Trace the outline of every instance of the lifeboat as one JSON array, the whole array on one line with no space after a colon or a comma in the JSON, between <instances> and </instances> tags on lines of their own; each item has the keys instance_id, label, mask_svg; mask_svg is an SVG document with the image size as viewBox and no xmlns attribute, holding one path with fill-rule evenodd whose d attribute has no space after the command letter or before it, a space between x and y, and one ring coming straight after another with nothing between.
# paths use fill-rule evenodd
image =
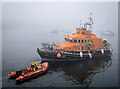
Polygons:
<instances>
[{"instance_id":1,"label":"lifeboat","mask_svg":"<svg viewBox=\"0 0 120 89\"><path fill-rule=\"evenodd\" d=\"M37 66L37 70L33 71L31 71L31 67L25 68L23 69L25 70L21 69L19 70L21 71L16 71L12 72L9 74L7 75L11 77L16 77L17 75L16 81L23 81L27 79L31 78L38 75L42 74L47 71L48 67L48 63L46 62L38 65Z\"/></svg>"},{"instance_id":2,"label":"lifeboat","mask_svg":"<svg viewBox=\"0 0 120 89\"><path fill-rule=\"evenodd\" d=\"M42 47L43 46L41 49L37 48L37 52L40 56L41 58L56 59L65 59L78 58L82 59L80 58L89 58L100 57L109 56L111 55L113 50L112 49L111 47L110 49L110 44L107 40L107 39L98 38L95 34L92 33L92 27L94 23L93 22L92 17L92 13L91 16L87 19L89 19L89 22L84 23L86 24L81 24L79 25L81 26L76 28L76 32L70 35L65 35L65 42L57 45L53 43L49 44L50 43L42 43Z\"/></svg>"}]
</instances>

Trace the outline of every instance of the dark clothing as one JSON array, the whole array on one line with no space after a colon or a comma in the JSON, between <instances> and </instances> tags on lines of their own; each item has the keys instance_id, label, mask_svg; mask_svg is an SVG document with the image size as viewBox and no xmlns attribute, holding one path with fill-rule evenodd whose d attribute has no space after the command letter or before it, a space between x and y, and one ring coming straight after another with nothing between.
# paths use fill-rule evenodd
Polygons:
<instances>
[{"instance_id":1,"label":"dark clothing","mask_svg":"<svg viewBox=\"0 0 120 89\"><path fill-rule=\"evenodd\" d=\"M88 45L88 50L90 50L91 44Z\"/></svg>"},{"instance_id":2,"label":"dark clothing","mask_svg":"<svg viewBox=\"0 0 120 89\"><path fill-rule=\"evenodd\" d=\"M53 49L53 45L51 48L51 52Z\"/></svg>"},{"instance_id":3,"label":"dark clothing","mask_svg":"<svg viewBox=\"0 0 120 89\"><path fill-rule=\"evenodd\" d=\"M31 70L34 70L35 72L35 64L33 62L31 65Z\"/></svg>"},{"instance_id":4,"label":"dark clothing","mask_svg":"<svg viewBox=\"0 0 120 89\"><path fill-rule=\"evenodd\" d=\"M104 39L103 44L108 42L105 40Z\"/></svg>"},{"instance_id":5,"label":"dark clothing","mask_svg":"<svg viewBox=\"0 0 120 89\"><path fill-rule=\"evenodd\" d=\"M31 65L31 68L34 68L34 65Z\"/></svg>"},{"instance_id":6,"label":"dark clothing","mask_svg":"<svg viewBox=\"0 0 120 89\"><path fill-rule=\"evenodd\" d=\"M34 68L37 70L38 68L39 67Z\"/></svg>"}]
</instances>

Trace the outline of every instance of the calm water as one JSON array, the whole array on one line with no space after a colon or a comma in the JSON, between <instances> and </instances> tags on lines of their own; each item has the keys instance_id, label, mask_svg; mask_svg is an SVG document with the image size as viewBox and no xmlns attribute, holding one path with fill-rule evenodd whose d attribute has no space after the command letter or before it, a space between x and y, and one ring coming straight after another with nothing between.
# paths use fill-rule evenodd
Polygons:
<instances>
[{"instance_id":1,"label":"calm water","mask_svg":"<svg viewBox=\"0 0 120 89\"><path fill-rule=\"evenodd\" d=\"M30 66L30 63L36 60L39 60L40 58L38 54L36 53L35 48L38 43L39 45L41 44L37 41L31 42L34 40L28 41L30 42L20 41L20 40L15 43L12 43L8 40L3 40L3 58L2 83L3 87L117 87L118 80L118 60L117 47L115 38L114 36L112 37L106 37L110 40L108 41L111 42L113 50L114 50L112 56L110 57L104 58L91 59L93 60L88 59L84 60L66 61L52 61L48 60L47 62L49 63L49 68L46 74L30 79L22 83L18 84L16 83L15 79L9 79L7 75L12 71L19 70L17 69L24 68ZM4 37L3 35L3 39L5 39L5 35ZM11 39L8 37L8 38L6 37L7 39ZM9 44L4 44L7 43Z\"/></svg>"}]
</instances>

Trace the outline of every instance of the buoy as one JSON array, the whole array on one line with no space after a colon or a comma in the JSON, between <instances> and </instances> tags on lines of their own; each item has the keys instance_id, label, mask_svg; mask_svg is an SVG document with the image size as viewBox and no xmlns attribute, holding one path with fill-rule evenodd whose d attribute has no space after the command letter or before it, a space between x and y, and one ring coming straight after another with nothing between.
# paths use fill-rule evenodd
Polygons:
<instances>
[{"instance_id":1,"label":"buoy","mask_svg":"<svg viewBox=\"0 0 120 89\"><path fill-rule=\"evenodd\" d=\"M80 57L82 58L83 57L83 53L81 51L80 53Z\"/></svg>"},{"instance_id":2,"label":"buoy","mask_svg":"<svg viewBox=\"0 0 120 89\"><path fill-rule=\"evenodd\" d=\"M112 51L114 50L110 49L110 53L114 52Z\"/></svg>"},{"instance_id":3,"label":"buoy","mask_svg":"<svg viewBox=\"0 0 120 89\"><path fill-rule=\"evenodd\" d=\"M112 52L112 49L110 49L110 52Z\"/></svg>"},{"instance_id":4,"label":"buoy","mask_svg":"<svg viewBox=\"0 0 120 89\"><path fill-rule=\"evenodd\" d=\"M92 58L92 55L93 54L89 53L89 57Z\"/></svg>"},{"instance_id":5,"label":"buoy","mask_svg":"<svg viewBox=\"0 0 120 89\"><path fill-rule=\"evenodd\" d=\"M59 54L58 52L57 57L60 58L61 56L60 52Z\"/></svg>"},{"instance_id":6,"label":"buoy","mask_svg":"<svg viewBox=\"0 0 120 89\"><path fill-rule=\"evenodd\" d=\"M101 49L101 53L104 54L104 51L105 50Z\"/></svg>"}]
</instances>

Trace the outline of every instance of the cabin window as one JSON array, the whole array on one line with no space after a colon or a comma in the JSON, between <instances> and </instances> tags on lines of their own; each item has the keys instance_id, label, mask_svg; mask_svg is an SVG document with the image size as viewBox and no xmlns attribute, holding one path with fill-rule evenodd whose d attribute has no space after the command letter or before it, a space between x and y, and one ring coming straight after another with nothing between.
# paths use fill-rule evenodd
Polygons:
<instances>
[{"instance_id":1,"label":"cabin window","mask_svg":"<svg viewBox=\"0 0 120 89\"><path fill-rule=\"evenodd\" d=\"M91 41L92 42L93 42L92 38Z\"/></svg>"},{"instance_id":2,"label":"cabin window","mask_svg":"<svg viewBox=\"0 0 120 89\"><path fill-rule=\"evenodd\" d=\"M85 38L84 42L86 43L87 41Z\"/></svg>"},{"instance_id":3,"label":"cabin window","mask_svg":"<svg viewBox=\"0 0 120 89\"><path fill-rule=\"evenodd\" d=\"M68 38L65 38L66 41L68 41Z\"/></svg>"},{"instance_id":4,"label":"cabin window","mask_svg":"<svg viewBox=\"0 0 120 89\"><path fill-rule=\"evenodd\" d=\"M89 40L88 38L88 42L89 44Z\"/></svg>"},{"instance_id":5,"label":"cabin window","mask_svg":"<svg viewBox=\"0 0 120 89\"><path fill-rule=\"evenodd\" d=\"M81 39L81 43L83 43L83 39Z\"/></svg>"},{"instance_id":6,"label":"cabin window","mask_svg":"<svg viewBox=\"0 0 120 89\"><path fill-rule=\"evenodd\" d=\"M71 39L70 42L73 42Z\"/></svg>"},{"instance_id":7,"label":"cabin window","mask_svg":"<svg viewBox=\"0 0 120 89\"><path fill-rule=\"evenodd\" d=\"M78 40L74 39L74 43L77 43L77 41Z\"/></svg>"},{"instance_id":8,"label":"cabin window","mask_svg":"<svg viewBox=\"0 0 120 89\"><path fill-rule=\"evenodd\" d=\"M72 39L66 38L65 39L66 41L73 42Z\"/></svg>"},{"instance_id":9,"label":"cabin window","mask_svg":"<svg viewBox=\"0 0 120 89\"><path fill-rule=\"evenodd\" d=\"M78 43L80 43L80 39L78 39Z\"/></svg>"},{"instance_id":10,"label":"cabin window","mask_svg":"<svg viewBox=\"0 0 120 89\"><path fill-rule=\"evenodd\" d=\"M81 34L86 34L83 32L81 32Z\"/></svg>"}]
</instances>

